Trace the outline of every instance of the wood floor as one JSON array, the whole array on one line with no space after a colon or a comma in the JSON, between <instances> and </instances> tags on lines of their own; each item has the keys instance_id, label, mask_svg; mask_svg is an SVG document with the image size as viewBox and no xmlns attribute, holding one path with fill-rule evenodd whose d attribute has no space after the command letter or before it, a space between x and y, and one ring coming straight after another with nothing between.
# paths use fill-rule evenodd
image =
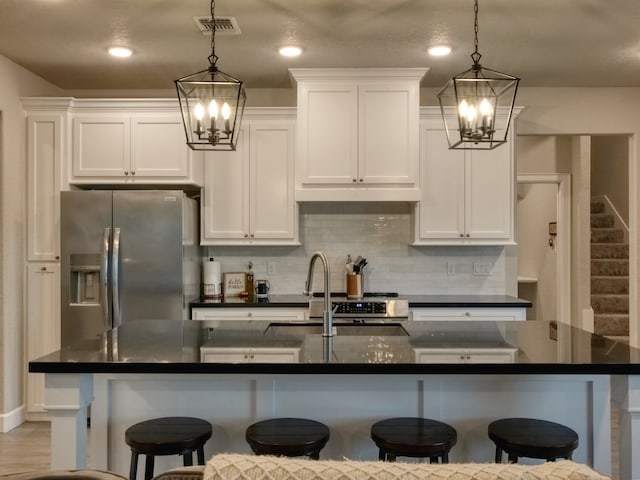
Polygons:
<instances>
[{"instance_id":1,"label":"wood floor","mask_svg":"<svg viewBox=\"0 0 640 480\"><path fill-rule=\"evenodd\" d=\"M8 433L0 433L0 475L32 471L45 471L49 469L50 463L50 422L26 422Z\"/></svg>"}]
</instances>

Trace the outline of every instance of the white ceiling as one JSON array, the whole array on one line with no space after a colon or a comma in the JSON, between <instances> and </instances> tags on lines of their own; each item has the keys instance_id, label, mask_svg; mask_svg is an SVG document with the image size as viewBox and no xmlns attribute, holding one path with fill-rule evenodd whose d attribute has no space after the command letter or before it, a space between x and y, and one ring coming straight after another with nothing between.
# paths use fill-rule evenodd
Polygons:
<instances>
[{"instance_id":1,"label":"white ceiling","mask_svg":"<svg viewBox=\"0 0 640 480\"><path fill-rule=\"evenodd\" d=\"M235 16L243 34L236 36L216 35L216 52L220 58L218 68L244 81L248 88L291 87L288 68L317 67L430 67L422 86L440 87L448 78L470 67L473 48L473 0L216 0L216 16ZM206 68L211 39L198 31L191 17L210 14L209 0L0 0L0 53L64 89L173 89L173 80ZM523 86L640 86L640 0L480 0L479 45L483 66L521 77ZM127 60L109 58L105 50L112 44L130 45L136 54ZM284 43L296 43L304 48L303 56L293 60L280 57L276 49ZM427 46L448 42L454 50L448 58L430 58L426 53Z\"/></svg>"}]
</instances>

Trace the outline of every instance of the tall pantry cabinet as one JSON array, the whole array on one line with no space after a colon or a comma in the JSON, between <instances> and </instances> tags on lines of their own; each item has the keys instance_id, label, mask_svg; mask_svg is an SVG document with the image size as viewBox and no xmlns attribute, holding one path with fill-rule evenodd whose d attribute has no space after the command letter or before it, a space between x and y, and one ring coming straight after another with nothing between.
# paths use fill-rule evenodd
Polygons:
<instances>
[{"instance_id":1,"label":"tall pantry cabinet","mask_svg":"<svg viewBox=\"0 0 640 480\"><path fill-rule=\"evenodd\" d=\"M25 356L27 361L60 349L60 281L59 194L63 180L63 161L68 149L66 136L70 99L23 99L23 106L26 113L27 207L26 299L26 316L24 324ZM26 388L27 418L36 419L45 415L44 402L44 374L32 374L27 375Z\"/></svg>"}]
</instances>

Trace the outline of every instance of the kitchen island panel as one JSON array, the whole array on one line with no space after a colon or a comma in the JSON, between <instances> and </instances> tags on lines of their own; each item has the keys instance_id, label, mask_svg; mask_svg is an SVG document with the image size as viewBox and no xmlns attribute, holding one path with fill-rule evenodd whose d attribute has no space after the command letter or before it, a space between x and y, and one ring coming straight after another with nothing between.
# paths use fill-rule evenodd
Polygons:
<instances>
[{"instance_id":1,"label":"kitchen island panel","mask_svg":"<svg viewBox=\"0 0 640 480\"><path fill-rule=\"evenodd\" d=\"M321 458L377 459L377 448L370 438L370 427L375 421L394 416L424 416L450 423L458 432L458 442L450 454L451 461L492 462L494 448L485 431L490 421L507 416L528 416L557 421L576 429L581 440L573 459L588 464L603 472L610 472L609 380L607 376L583 375L556 376L414 375L365 376L359 375L233 375L130 375L107 374L95 376L95 401L92 406L91 447L91 468L105 468L127 475L130 451L124 442L124 431L132 424L152 417L185 415L202 418L213 423L213 437L205 446L206 457L223 452L250 453L244 434L246 427L257 420L275 417L298 416L323 422L331 429L331 438L321 454ZM157 461L157 471L179 466L178 457L159 457ZM538 463L525 458L524 462Z\"/></svg>"}]
</instances>

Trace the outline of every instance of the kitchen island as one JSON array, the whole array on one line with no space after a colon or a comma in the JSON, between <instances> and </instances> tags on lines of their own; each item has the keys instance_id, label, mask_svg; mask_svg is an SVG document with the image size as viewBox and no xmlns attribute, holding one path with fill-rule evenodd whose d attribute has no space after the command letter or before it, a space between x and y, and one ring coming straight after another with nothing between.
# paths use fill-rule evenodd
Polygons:
<instances>
[{"instance_id":1,"label":"kitchen island","mask_svg":"<svg viewBox=\"0 0 640 480\"><path fill-rule=\"evenodd\" d=\"M46 405L52 416L52 467L59 468L84 467L86 407L91 404L91 466L127 473L130 454L124 442L124 430L135 422L155 416L191 415L207 419L214 425L214 437L206 444L206 455L221 452L250 452L244 438L244 428L257 419L296 415L321 421L331 428L331 437L321 456L327 458L376 459L377 451L369 436L370 425L379 419L395 416L423 416L447 422L458 430L458 442L451 452L451 461L491 462L494 450L485 430L492 420L509 416L524 416L542 418L565 424L578 432L581 442L573 458L608 474L611 469L611 401L619 406L620 479L640 479L640 465L631 453L640 439L640 352L627 346L562 324L535 321L509 322L384 322L390 329L366 330L380 325L360 325L358 330L341 331L329 341L319 334L258 321L233 322L229 327L202 328L201 322L130 322L97 338L30 362L29 371L46 373ZM242 361L201 362L202 353L211 350L243 350L248 356ZM252 349L274 351L285 349L298 352L295 361L270 360L251 358ZM158 469L176 466L176 459L158 458Z\"/></svg>"}]
</instances>

